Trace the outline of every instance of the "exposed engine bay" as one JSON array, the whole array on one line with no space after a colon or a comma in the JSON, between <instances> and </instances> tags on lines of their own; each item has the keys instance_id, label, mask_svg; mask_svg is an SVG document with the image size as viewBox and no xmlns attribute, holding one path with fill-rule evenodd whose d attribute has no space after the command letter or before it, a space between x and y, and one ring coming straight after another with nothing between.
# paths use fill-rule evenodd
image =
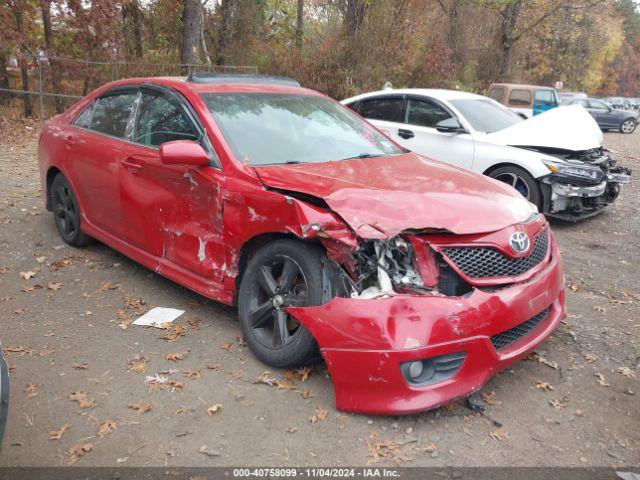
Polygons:
<instances>
[{"instance_id":1,"label":"exposed engine bay","mask_svg":"<svg viewBox=\"0 0 640 480\"><path fill-rule=\"evenodd\" d=\"M609 151L602 147L581 151L572 151L537 147L535 150L563 160L562 164L558 164L555 172L554 165L546 165L554 172L541 179L541 185L544 201L544 212L548 215L565 220L573 221L588 217L598 213L608 205L614 202L619 194L621 185L630 182L631 170L625 167L619 166Z\"/></svg>"}]
</instances>

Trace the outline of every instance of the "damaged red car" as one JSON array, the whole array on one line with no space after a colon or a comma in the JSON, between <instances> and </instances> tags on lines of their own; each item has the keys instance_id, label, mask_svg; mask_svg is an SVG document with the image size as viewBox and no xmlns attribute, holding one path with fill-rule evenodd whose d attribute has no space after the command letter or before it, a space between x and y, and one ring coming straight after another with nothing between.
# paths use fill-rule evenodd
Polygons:
<instances>
[{"instance_id":1,"label":"damaged red car","mask_svg":"<svg viewBox=\"0 0 640 480\"><path fill-rule=\"evenodd\" d=\"M307 364L324 359L332 377L337 409L383 414L405 414L429 409L479 390L492 375L531 352L552 333L564 315L564 286L560 254L548 223L532 204L504 183L406 151L354 113L338 103L291 80L273 77L193 74L188 78L147 78L123 80L105 85L44 125L39 144L39 161L45 201L65 242L77 247L99 240L158 273L213 300L237 306L242 331L250 349L265 364L281 367Z\"/></svg>"}]
</instances>

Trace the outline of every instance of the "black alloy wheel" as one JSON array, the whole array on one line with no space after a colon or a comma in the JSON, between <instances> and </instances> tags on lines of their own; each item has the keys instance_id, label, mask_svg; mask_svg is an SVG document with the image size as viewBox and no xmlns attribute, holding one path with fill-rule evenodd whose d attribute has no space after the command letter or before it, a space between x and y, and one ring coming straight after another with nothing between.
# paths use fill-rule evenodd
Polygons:
<instances>
[{"instance_id":1,"label":"black alloy wheel","mask_svg":"<svg viewBox=\"0 0 640 480\"><path fill-rule=\"evenodd\" d=\"M238 307L242 330L249 347L260 360L269 365L282 367L297 366L316 362L319 358L318 347L310 332L285 309L289 307L300 307L321 304L323 299L322 266L322 251L319 247L288 239L276 241L263 247L252 257L243 276L239 292Z\"/></svg>"},{"instance_id":2,"label":"black alloy wheel","mask_svg":"<svg viewBox=\"0 0 640 480\"><path fill-rule=\"evenodd\" d=\"M68 183L62 174L58 174L54 179L51 186L51 205L57 229L64 241L70 245L77 247L84 246L91 243L92 239L81 232L81 222L80 209L76 197Z\"/></svg>"}]
</instances>

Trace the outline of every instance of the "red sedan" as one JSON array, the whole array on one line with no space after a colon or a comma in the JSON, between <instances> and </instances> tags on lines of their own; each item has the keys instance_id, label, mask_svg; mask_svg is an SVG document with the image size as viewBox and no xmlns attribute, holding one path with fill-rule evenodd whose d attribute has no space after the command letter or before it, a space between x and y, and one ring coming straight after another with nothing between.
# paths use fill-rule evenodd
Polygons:
<instances>
[{"instance_id":1,"label":"red sedan","mask_svg":"<svg viewBox=\"0 0 640 480\"><path fill-rule=\"evenodd\" d=\"M324 358L333 379L337 409L393 415L421 411L476 392L492 375L529 353L553 332L564 315L564 290L561 258L548 222L520 194L503 183L406 151L341 104L285 78L196 74L188 78L140 78L108 83L44 125L39 144L39 161L45 201L65 242L78 247L97 239L151 269L211 299L238 307L241 329L251 350L265 364L282 367L308 364Z\"/></svg>"}]
</instances>

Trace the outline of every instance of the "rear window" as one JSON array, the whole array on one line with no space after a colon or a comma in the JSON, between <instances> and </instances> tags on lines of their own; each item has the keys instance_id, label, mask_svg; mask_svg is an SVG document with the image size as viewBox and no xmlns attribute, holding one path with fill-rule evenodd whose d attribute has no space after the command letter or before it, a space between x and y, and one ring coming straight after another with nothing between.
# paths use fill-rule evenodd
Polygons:
<instances>
[{"instance_id":1,"label":"rear window","mask_svg":"<svg viewBox=\"0 0 640 480\"><path fill-rule=\"evenodd\" d=\"M530 106L532 102L531 93L529 90L519 89L515 89L510 92L509 98L509 104L519 106Z\"/></svg>"}]
</instances>

